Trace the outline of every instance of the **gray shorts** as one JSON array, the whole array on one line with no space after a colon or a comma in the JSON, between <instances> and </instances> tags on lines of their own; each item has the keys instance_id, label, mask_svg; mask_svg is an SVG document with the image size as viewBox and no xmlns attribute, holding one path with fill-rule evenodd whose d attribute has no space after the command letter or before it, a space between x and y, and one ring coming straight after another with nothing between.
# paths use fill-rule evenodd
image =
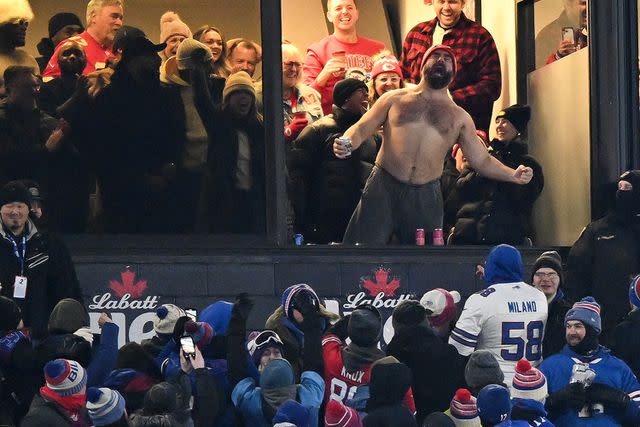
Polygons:
<instances>
[{"instance_id":1,"label":"gray shorts","mask_svg":"<svg viewBox=\"0 0 640 427\"><path fill-rule=\"evenodd\" d=\"M376 165L366 183L361 199L354 212L347 227L343 241L344 244L383 245L388 243L392 234L396 232L401 244L415 244L415 230L422 227L429 236L435 228L442 228L443 202L439 179L420 185L413 185L402 182L380 167Z\"/></svg>"}]
</instances>

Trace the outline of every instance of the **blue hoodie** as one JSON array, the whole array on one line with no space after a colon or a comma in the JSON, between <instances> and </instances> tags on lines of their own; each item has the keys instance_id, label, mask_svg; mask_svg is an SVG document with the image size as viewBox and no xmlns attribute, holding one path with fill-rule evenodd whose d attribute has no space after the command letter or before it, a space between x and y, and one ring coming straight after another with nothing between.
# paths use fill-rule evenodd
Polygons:
<instances>
[{"instance_id":1,"label":"blue hoodie","mask_svg":"<svg viewBox=\"0 0 640 427\"><path fill-rule=\"evenodd\" d=\"M543 403L532 399L512 398L512 419L515 411L527 414L528 418L527 420L518 419L517 421L526 421L528 426L543 427L554 427L554 424L549 421L546 417L547 413Z\"/></svg>"},{"instance_id":2,"label":"blue hoodie","mask_svg":"<svg viewBox=\"0 0 640 427\"><path fill-rule=\"evenodd\" d=\"M501 244L492 249L487 258L484 269L484 280L489 285L493 285L499 283L509 283L522 282L523 278L524 270L523 264L520 252L515 247L505 244Z\"/></svg>"}]
</instances>

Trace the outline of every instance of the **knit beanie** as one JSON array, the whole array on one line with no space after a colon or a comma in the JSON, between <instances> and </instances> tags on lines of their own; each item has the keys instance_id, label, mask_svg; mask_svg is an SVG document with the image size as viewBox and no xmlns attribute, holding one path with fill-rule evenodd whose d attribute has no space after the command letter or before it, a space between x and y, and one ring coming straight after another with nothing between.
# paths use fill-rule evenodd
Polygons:
<instances>
[{"instance_id":1,"label":"knit beanie","mask_svg":"<svg viewBox=\"0 0 640 427\"><path fill-rule=\"evenodd\" d=\"M300 309L296 307L295 298L299 295L306 295L317 308L320 304L320 300L318 296L311 286L303 283L290 286L283 292L281 299L281 305L287 317L291 320L293 320L293 309Z\"/></svg>"},{"instance_id":2,"label":"knit beanie","mask_svg":"<svg viewBox=\"0 0 640 427\"><path fill-rule=\"evenodd\" d=\"M267 364L260 376L260 387L266 390L284 387L294 384L294 377L293 370L289 362L285 359L274 359Z\"/></svg>"},{"instance_id":3,"label":"knit beanie","mask_svg":"<svg viewBox=\"0 0 640 427\"><path fill-rule=\"evenodd\" d=\"M298 427L309 427L310 415L310 409L294 400L288 399L278 409L272 421L274 424L288 422Z\"/></svg>"},{"instance_id":4,"label":"knit beanie","mask_svg":"<svg viewBox=\"0 0 640 427\"><path fill-rule=\"evenodd\" d=\"M21 309L14 300L0 295L0 332L12 331L16 329L22 317Z\"/></svg>"},{"instance_id":5,"label":"knit beanie","mask_svg":"<svg viewBox=\"0 0 640 427\"><path fill-rule=\"evenodd\" d=\"M458 291L450 291L440 288L436 288L424 294L421 299L420 304L431 313L428 316L430 324L436 327L446 324L454 318L456 314L456 304L460 302L461 297Z\"/></svg>"},{"instance_id":6,"label":"knit beanie","mask_svg":"<svg viewBox=\"0 0 640 427\"><path fill-rule=\"evenodd\" d=\"M78 362L72 360L62 359L55 359L47 363L44 368L44 374L46 382L46 386L55 393L61 396L69 396L80 393L86 384L87 378L85 370Z\"/></svg>"},{"instance_id":7,"label":"knit beanie","mask_svg":"<svg viewBox=\"0 0 640 427\"><path fill-rule=\"evenodd\" d=\"M84 32L84 27L79 17L73 13L67 12L62 12L54 15L49 19L48 26L48 32L49 38L53 38L61 29L68 25L76 25L81 28L80 32Z\"/></svg>"},{"instance_id":8,"label":"knit beanie","mask_svg":"<svg viewBox=\"0 0 640 427\"><path fill-rule=\"evenodd\" d=\"M20 181L12 181L4 185L0 190L0 207L10 203L21 202L29 206L31 202L31 194L26 186Z\"/></svg>"},{"instance_id":9,"label":"knit beanie","mask_svg":"<svg viewBox=\"0 0 640 427\"><path fill-rule=\"evenodd\" d=\"M370 305L361 305L354 310L350 315L350 319L348 325L348 335L352 342L361 347L371 347L376 346L380 339L382 331L382 325L381 316L378 310L374 307Z\"/></svg>"},{"instance_id":10,"label":"knit beanie","mask_svg":"<svg viewBox=\"0 0 640 427\"><path fill-rule=\"evenodd\" d=\"M502 384L504 381L504 375L495 356L489 350L475 350L470 356L465 369L465 380L468 386L473 389L478 389L489 384Z\"/></svg>"},{"instance_id":11,"label":"knit beanie","mask_svg":"<svg viewBox=\"0 0 640 427\"><path fill-rule=\"evenodd\" d=\"M466 427L479 426L480 422L478 416L478 414L476 398L472 396L469 390L461 388L457 390L450 404L450 410L451 418L457 427Z\"/></svg>"},{"instance_id":12,"label":"knit beanie","mask_svg":"<svg viewBox=\"0 0 640 427\"><path fill-rule=\"evenodd\" d=\"M11 23L16 23L21 20L31 21L34 16L28 0L0 0L0 25Z\"/></svg>"},{"instance_id":13,"label":"knit beanie","mask_svg":"<svg viewBox=\"0 0 640 427\"><path fill-rule=\"evenodd\" d=\"M422 59L420 70L422 70L426 63L428 59L434 52L439 51L444 51L452 57L453 61L453 76L455 76L457 71L457 60L454 52L452 48L446 45L435 45L428 49L425 53Z\"/></svg>"},{"instance_id":14,"label":"knit beanie","mask_svg":"<svg viewBox=\"0 0 640 427\"><path fill-rule=\"evenodd\" d=\"M630 302L636 309L640 307L640 275L636 275L632 280L630 284L629 292L629 296Z\"/></svg>"},{"instance_id":15,"label":"knit beanie","mask_svg":"<svg viewBox=\"0 0 640 427\"><path fill-rule=\"evenodd\" d=\"M361 427L362 423L356 410L343 404L343 403L336 400L330 400L326 406L325 415L325 427Z\"/></svg>"},{"instance_id":16,"label":"knit beanie","mask_svg":"<svg viewBox=\"0 0 640 427\"><path fill-rule=\"evenodd\" d=\"M456 425L452 419L448 416L442 412L433 412L427 416L422 423L422 427L455 427Z\"/></svg>"},{"instance_id":17,"label":"knit beanie","mask_svg":"<svg viewBox=\"0 0 640 427\"><path fill-rule=\"evenodd\" d=\"M234 73L228 77L225 85L223 91L223 102L227 101L230 94L237 91L244 91L250 93L255 99L256 93L254 85L252 80L248 73L244 71L239 71Z\"/></svg>"},{"instance_id":18,"label":"knit beanie","mask_svg":"<svg viewBox=\"0 0 640 427\"><path fill-rule=\"evenodd\" d=\"M161 383L153 385L146 394L144 398L143 411L144 415L154 415L171 414L175 412L178 405L178 391L177 387L170 383L166 382L161 382Z\"/></svg>"},{"instance_id":19,"label":"knit beanie","mask_svg":"<svg viewBox=\"0 0 640 427\"><path fill-rule=\"evenodd\" d=\"M478 395L477 401L479 417L483 423L496 424L508 420L510 417L512 405L509 390L501 385L491 384L483 388Z\"/></svg>"},{"instance_id":20,"label":"knit beanie","mask_svg":"<svg viewBox=\"0 0 640 427\"><path fill-rule=\"evenodd\" d=\"M167 11L160 17L160 43L165 43L172 35L181 35L188 39L192 37L192 33L189 28L180 18L178 14L172 11Z\"/></svg>"},{"instance_id":21,"label":"knit beanie","mask_svg":"<svg viewBox=\"0 0 640 427\"><path fill-rule=\"evenodd\" d=\"M87 401L86 405L89 416L94 426L106 426L114 423L121 419L125 413L125 400L119 392L108 388L100 388L92 387L87 390Z\"/></svg>"},{"instance_id":22,"label":"knit beanie","mask_svg":"<svg viewBox=\"0 0 640 427\"><path fill-rule=\"evenodd\" d=\"M340 81L334 86L333 93L333 104L338 107L342 107L346 102L350 98L354 92L360 89L368 90L368 88L364 82L360 80L353 78L347 78Z\"/></svg>"},{"instance_id":23,"label":"knit beanie","mask_svg":"<svg viewBox=\"0 0 640 427\"><path fill-rule=\"evenodd\" d=\"M233 305L232 303L225 301L218 301L206 307L206 308L199 313L198 320L209 324L213 329L214 336L221 336L226 335L230 322Z\"/></svg>"},{"instance_id":24,"label":"knit beanie","mask_svg":"<svg viewBox=\"0 0 640 427\"><path fill-rule=\"evenodd\" d=\"M206 61L213 61L213 56L208 46L194 39L188 38L183 40L178 47L176 54L176 62L179 70L185 70L193 68L192 55L197 49L204 50L204 56Z\"/></svg>"},{"instance_id":25,"label":"knit beanie","mask_svg":"<svg viewBox=\"0 0 640 427\"><path fill-rule=\"evenodd\" d=\"M423 306L417 300L405 300L395 307L392 314L392 324L395 331L399 331L403 328L411 328L416 326L423 322L426 318L427 312Z\"/></svg>"},{"instance_id":26,"label":"knit beanie","mask_svg":"<svg viewBox=\"0 0 640 427\"><path fill-rule=\"evenodd\" d=\"M184 326L185 333L188 333L192 338L195 344L201 349L210 343L213 336L213 329L208 323L204 322L199 322L187 321Z\"/></svg>"},{"instance_id":27,"label":"knit beanie","mask_svg":"<svg viewBox=\"0 0 640 427\"><path fill-rule=\"evenodd\" d=\"M398 61L394 56L388 56L380 59L374 63L371 73L371 80L375 80L378 75L384 73L394 73L398 75L401 79L403 78L402 71Z\"/></svg>"},{"instance_id":28,"label":"knit beanie","mask_svg":"<svg viewBox=\"0 0 640 427\"><path fill-rule=\"evenodd\" d=\"M153 322L155 333L163 335L172 335L177 320L181 317L186 316L186 314L184 310L176 305L172 304L164 304L156 309L156 317Z\"/></svg>"},{"instance_id":29,"label":"knit beanie","mask_svg":"<svg viewBox=\"0 0 640 427\"><path fill-rule=\"evenodd\" d=\"M591 327L599 334L602 332L601 321L601 307L592 296L588 296L575 303L571 309L567 313L565 317L565 324L569 321L579 321Z\"/></svg>"},{"instance_id":30,"label":"knit beanie","mask_svg":"<svg viewBox=\"0 0 640 427\"><path fill-rule=\"evenodd\" d=\"M51 333L73 333L81 328L89 325L89 317L84 305L75 299L65 298L58 302L53 309L49 317L48 326L48 331Z\"/></svg>"},{"instance_id":31,"label":"knit beanie","mask_svg":"<svg viewBox=\"0 0 640 427\"><path fill-rule=\"evenodd\" d=\"M505 244L501 244L493 248L489 254L486 261L484 271L484 276L485 282L491 285L498 283L506 283L521 282L523 277L523 272L524 268L520 252L513 246Z\"/></svg>"},{"instance_id":32,"label":"knit beanie","mask_svg":"<svg viewBox=\"0 0 640 427\"><path fill-rule=\"evenodd\" d=\"M515 375L513 379L511 393L513 398L530 399L544 403L548 393L547 385L545 376L537 369L533 367L529 361L525 359L522 359L516 364Z\"/></svg>"},{"instance_id":33,"label":"knit beanie","mask_svg":"<svg viewBox=\"0 0 640 427\"><path fill-rule=\"evenodd\" d=\"M248 351L254 365L259 366L261 358L264 352L269 348L276 348L280 350L281 354L284 354L284 345L281 339L277 333L270 330L259 332L255 331L250 334L248 339L247 346Z\"/></svg>"},{"instance_id":34,"label":"knit beanie","mask_svg":"<svg viewBox=\"0 0 640 427\"><path fill-rule=\"evenodd\" d=\"M532 272L531 282L533 283L533 275L541 268L548 268L552 269L559 275L560 279L560 286L562 283L562 277L563 273L562 264L562 259L557 251L545 251L537 258L535 262L533 267Z\"/></svg>"},{"instance_id":35,"label":"knit beanie","mask_svg":"<svg viewBox=\"0 0 640 427\"><path fill-rule=\"evenodd\" d=\"M495 119L503 118L507 120L516 128L519 133L524 133L526 129L531 116L531 110L529 106L517 104L515 104L498 113Z\"/></svg>"}]
</instances>

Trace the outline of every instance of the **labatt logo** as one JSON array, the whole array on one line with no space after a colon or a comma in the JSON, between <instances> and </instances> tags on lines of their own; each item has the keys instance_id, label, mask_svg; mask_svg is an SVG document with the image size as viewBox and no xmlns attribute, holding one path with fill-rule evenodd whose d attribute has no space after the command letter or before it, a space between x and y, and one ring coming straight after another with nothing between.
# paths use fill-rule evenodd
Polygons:
<instances>
[{"instance_id":1,"label":"labatt logo","mask_svg":"<svg viewBox=\"0 0 640 427\"><path fill-rule=\"evenodd\" d=\"M346 301L343 305L344 310L353 310L362 305L371 305L378 309L383 308L393 309L403 301L411 298L411 294L396 294L400 286L400 279L395 276L391 276L391 270L380 266L372 272L372 275L360 277L360 286L363 290L357 293L347 295Z\"/></svg>"},{"instance_id":2,"label":"labatt logo","mask_svg":"<svg viewBox=\"0 0 640 427\"><path fill-rule=\"evenodd\" d=\"M109 288L112 292L107 292L94 296L88 307L90 311L91 326L93 331L97 333L97 321L102 312L107 312L119 327L118 345L121 346L130 341L139 342L154 335L152 324L155 317L155 310L158 305L160 297L155 295L143 296L149 285L145 279L137 279L135 273L127 267L120 274L120 278L109 280ZM134 311L143 311L140 315Z\"/></svg>"}]
</instances>

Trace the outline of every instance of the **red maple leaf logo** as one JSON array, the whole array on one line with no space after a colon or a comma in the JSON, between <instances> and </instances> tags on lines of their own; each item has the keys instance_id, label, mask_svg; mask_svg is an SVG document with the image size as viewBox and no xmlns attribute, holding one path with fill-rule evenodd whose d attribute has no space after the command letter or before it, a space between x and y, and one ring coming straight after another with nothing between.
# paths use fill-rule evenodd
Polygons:
<instances>
[{"instance_id":1,"label":"red maple leaf logo","mask_svg":"<svg viewBox=\"0 0 640 427\"><path fill-rule=\"evenodd\" d=\"M400 279L394 276L389 282L389 274L390 270L380 267L373 272L375 279L375 283L370 277L363 280L362 286L369 291L371 296L376 296L382 291L386 297L390 297L395 296L395 292L400 286Z\"/></svg>"},{"instance_id":2,"label":"red maple leaf logo","mask_svg":"<svg viewBox=\"0 0 640 427\"><path fill-rule=\"evenodd\" d=\"M147 287L147 280L140 280L135 283L135 273L127 269L126 271L121 272L121 283L117 280L109 280L109 289L110 287L119 298L129 293L133 299L137 299L142 296Z\"/></svg>"}]
</instances>

